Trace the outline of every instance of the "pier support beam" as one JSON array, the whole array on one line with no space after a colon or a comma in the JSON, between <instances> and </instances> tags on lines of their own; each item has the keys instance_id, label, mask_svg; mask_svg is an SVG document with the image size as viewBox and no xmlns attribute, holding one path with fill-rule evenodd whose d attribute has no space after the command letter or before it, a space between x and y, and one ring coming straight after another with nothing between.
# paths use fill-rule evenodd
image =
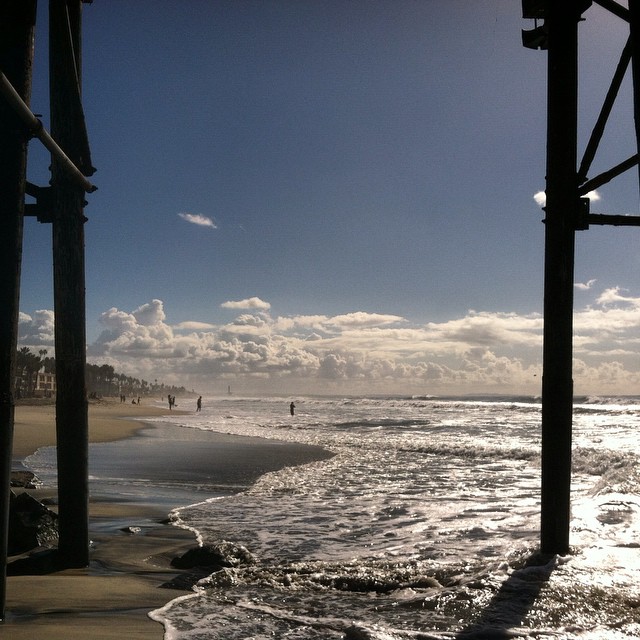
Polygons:
<instances>
[{"instance_id":1,"label":"pier support beam","mask_svg":"<svg viewBox=\"0 0 640 640\"><path fill-rule=\"evenodd\" d=\"M52 158L53 215L52 219L56 374L57 378L56 421L59 511L59 554L66 567L83 567L89 564L88 503L88 410L85 375L86 356L84 238L84 190L70 176L58 159ZM86 142L78 128L78 105L80 90L80 38L81 0L49 0L50 41L50 91L52 136L76 165L83 163L82 153Z\"/></svg>"},{"instance_id":2,"label":"pier support beam","mask_svg":"<svg viewBox=\"0 0 640 640\"><path fill-rule=\"evenodd\" d=\"M0 619L4 619L6 599L6 568L8 556L8 532L10 481L14 420L14 397L19 306L19 290L22 255L23 222L28 138L28 133L7 102L0 97L0 218L2 225L0 260L0 566ZM0 4L0 67L27 105L30 101L33 55L33 43L36 8L36 0L4 0Z\"/></svg>"},{"instance_id":3,"label":"pier support beam","mask_svg":"<svg viewBox=\"0 0 640 640\"><path fill-rule=\"evenodd\" d=\"M569 0L565 2L548 2L545 24L548 28L548 99L545 247L543 378L542 385L542 482L541 505L541 550L546 553L566 554L569 550L572 419L573 388L572 369L573 298L575 228L580 206L577 181L577 27L584 1Z\"/></svg>"}]
</instances>

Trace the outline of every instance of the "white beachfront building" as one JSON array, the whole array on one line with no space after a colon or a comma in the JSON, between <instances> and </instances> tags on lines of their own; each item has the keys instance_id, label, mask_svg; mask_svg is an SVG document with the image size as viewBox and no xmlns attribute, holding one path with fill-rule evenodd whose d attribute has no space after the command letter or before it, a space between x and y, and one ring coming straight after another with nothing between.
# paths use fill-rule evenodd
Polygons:
<instances>
[{"instance_id":1,"label":"white beachfront building","mask_svg":"<svg viewBox=\"0 0 640 640\"><path fill-rule=\"evenodd\" d=\"M23 370L16 378L15 389L18 398L27 396L40 397L54 397L56 394L56 377L55 373L45 372L44 368L32 374L29 380L29 374L27 370Z\"/></svg>"},{"instance_id":2,"label":"white beachfront building","mask_svg":"<svg viewBox=\"0 0 640 640\"><path fill-rule=\"evenodd\" d=\"M56 395L56 377L55 373L48 373L43 370L39 370L36 374L34 389L34 395L37 397L51 397Z\"/></svg>"}]
</instances>

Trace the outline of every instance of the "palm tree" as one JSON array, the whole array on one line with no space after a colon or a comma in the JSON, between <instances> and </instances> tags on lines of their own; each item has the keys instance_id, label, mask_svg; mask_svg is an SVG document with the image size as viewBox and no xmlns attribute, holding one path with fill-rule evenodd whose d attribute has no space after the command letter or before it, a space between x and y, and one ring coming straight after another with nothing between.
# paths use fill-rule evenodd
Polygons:
<instances>
[{"instance_id":1,"label":"palm tree","mask_svg":"<svg viewBox=\"0 0 640 640\"><path fill-rule=\"evenodd\" d=\"M24 391L24 395L29 396L33 395L35 384L35 377L42 364L42 359L30 351L29 347L22 347L17 354L16 362L17 386L17 391Z\"/></svg>"},{"instance_id":2,"label":"palm tree","mask_svg":"<svg viewBox=\"0 0 640 640\"><path fill-rule=\"evenodd\" d=\"M113 366L104 364L100 366L100 371L102 386L102 394L107 396L111 396L111 388L112 384L115 374Z\"/></svg>"}]
</instances>

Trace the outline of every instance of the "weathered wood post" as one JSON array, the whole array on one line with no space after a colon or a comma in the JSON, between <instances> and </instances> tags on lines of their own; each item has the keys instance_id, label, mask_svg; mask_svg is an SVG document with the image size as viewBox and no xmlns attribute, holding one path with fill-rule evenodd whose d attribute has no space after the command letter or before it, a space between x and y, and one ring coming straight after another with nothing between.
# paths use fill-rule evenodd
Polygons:
<instances>
[{"instance_id":1,"label":"weathered wood post","mask_svg":"<svg viewBox=\"0 0 640 640\"><path fill-rule=\"evenodd\" d=\"M548 99L545 243L543 380L542 385L542 476L541 499L541 551L549 553L567 554L569 546L572 420L573 387L572 370L573 298L575 228L580 205L577 180L577 27L583 3L579 0L547 3L545 24L548 28Z\"/></svg>"},{"instance_id":2,"label":"weathered wood post","mask_svg":"<svg viewBox=\"0 0 640 640\"><path fill-rule=\"evenodd\" d=\"M14 419L14 396L19 304L19 291L21 263L28 132L7 102L0 95L0 218L2 225L0 260L0 561L2 574L0 578L0 619L4 619L6 598L6 577L10 480ZM30 102L33 52L36 0L4 0L0 5L0 68L26 103Z\"/></svg>"},{"instance_id":3,"label":"weathered wood post","mask_svg":"<svg viewBox=\"0 0 640 640\"><path fill-rule=\"evenodd\" d=\"M66 566L87 566L89 559L88 510L88 411L85 376L86 351L84 237L84 193L82 187L72 179L57 159L52 158L53 215L52 220L56 371L57 381L56 414L59 509L59 555ZM52 136L76 165L82 167L84 141L79 128L80 70L80 32L81 0L49 0L50 39L50 91Z\"/></svg>"}]
</instances>

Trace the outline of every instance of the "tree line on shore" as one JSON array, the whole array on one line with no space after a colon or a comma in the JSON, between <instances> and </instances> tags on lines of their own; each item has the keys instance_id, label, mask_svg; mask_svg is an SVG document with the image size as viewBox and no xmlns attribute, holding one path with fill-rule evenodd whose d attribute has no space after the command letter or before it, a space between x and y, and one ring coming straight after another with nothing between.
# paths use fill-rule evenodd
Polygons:
<instances>
[{"instance_id":1,"label":"tree line on shore","mask_svg":"<svg viewBox=\"0 0 640 640\"><path fill-rule=\"evenodd\" d=\"M86 381L88 394L92 397L125 395L142 397L151 395L164 397L169 394L178 395L184 395L188 393L184 386L165 385L156 379L151 382L121 373L116 372L113 366L105 364L101 365L86 363ZM46 374L55 374L55 358L47 356L47 349L42 349L36 354L27 347L22 347L17 351L16 370L16 391L18 397L30 397L35 394L37 382L37 374L42 371Z\"/></svg>"}]
</instances>

